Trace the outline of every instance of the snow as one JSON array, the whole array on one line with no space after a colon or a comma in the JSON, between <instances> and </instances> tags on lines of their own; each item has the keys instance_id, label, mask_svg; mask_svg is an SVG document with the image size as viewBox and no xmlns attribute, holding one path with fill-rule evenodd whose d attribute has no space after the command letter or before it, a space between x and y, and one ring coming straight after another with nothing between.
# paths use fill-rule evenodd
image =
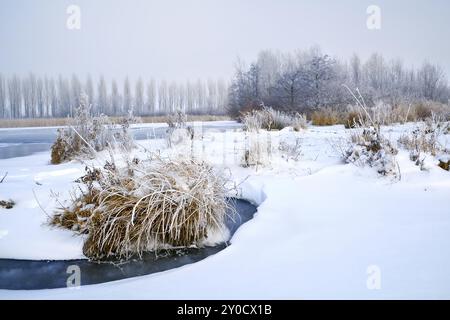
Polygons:
<instances>
[{"instance_id":1,"label":"snow","mask_svg":"<svg viewBox=\"0 0 450 320\"><path fill-rule=\"evenodd\" d=\"M62 289L27 291L0 290L0 299L32 298L61 299L300 299L382 299L403 299L407 298L450 299L450 174L437 166L437 159L429 155L424 162L427 170L422 171L409 160L408 152L401 149L396 157L401 171L401 180L379 176L373 168L362 168L342 162L337 147L350 132L341 126L313 127L298 133L286 129L268 134L273 151L268 162L256 168L243 168L239 166L244 146L244 133L240 130L230 130L225 133L207 132L194 146L196 155L206 159L218 168L228 168L238 188L238 196L259 205L255 218L240 227L231 240L232 245L222 251L199 262L160 273L96 285L84 286L78 290ZM54 166L48 165L49 153L44 152L21 158L0 160L0 172L9 171L6 183L0 184L0 198L13 199L18 203L12 210L0 210L0 257L26 259L71 259L82 258L82 237L76 237L70 232L50 228L45 225L47 217L43 210L50 214L58 204L49 196L52 191L67 199L74 180L83 174L84 165L76 162ZM298 161L284 159L276 147L279 141L294 141L301 140L301 155ZM179 145L174 149L165 149L165 140L139 141L149 149L159 149L166 154L186 153L190 146ZM395 143L400 135L413 129L414 123L383 128L386 137ZM366 284L373 269L380 271L380 289L370 290ZM450 136L446 135L441 138L442 145L450 146Z\"/></svg>"}]
</instances>

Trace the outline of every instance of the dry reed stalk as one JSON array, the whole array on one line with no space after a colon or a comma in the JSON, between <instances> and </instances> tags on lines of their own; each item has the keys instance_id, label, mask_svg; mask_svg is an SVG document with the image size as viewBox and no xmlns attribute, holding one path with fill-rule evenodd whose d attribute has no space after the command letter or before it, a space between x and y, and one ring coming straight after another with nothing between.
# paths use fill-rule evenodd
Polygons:
<instances>
[{"instance_id":1,"label":"dry reed stalk","mask_svg":"<svg viewBox=\"0 0 450 320\"><path fill-rule=\"evenodd\" d=\"M113 256L128 258L134 255L141 257L144 252L173 247L187 247L200 244L212 233L224 231L226 217L232 210L227 199L228 190L226 186L227 180L206 163L189 160L164 160L157 158L147 163L135 161L129 164L128 168L119 169L112 165L107 168L91 170L80 180L87 188L80 197L74 197L71 208L65 208L52 219L51 224L88 234L83 249L84 254L91 259L97 260Z\"/></svg>"}]
</instances>

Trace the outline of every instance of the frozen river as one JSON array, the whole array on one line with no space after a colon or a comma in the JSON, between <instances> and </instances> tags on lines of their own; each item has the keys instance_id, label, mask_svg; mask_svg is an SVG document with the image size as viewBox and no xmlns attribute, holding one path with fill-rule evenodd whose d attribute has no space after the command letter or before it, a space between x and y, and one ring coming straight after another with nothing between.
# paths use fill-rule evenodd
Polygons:
<instances>
[{"instance_id":1,"label":"frozen river","mask_svg":"<svg viewBox=\"0 0 450 320\"><path fill-rule=\"evenodd\" d=\"M46 128L22 128L0 129L0 159L4 159L27 156L37 152L49 151L56 138L58 128L54 127L50 128ZM131 128L131 131L135 140L141 140L157 138L163 138L167 130L167 125L162 124L148 124L136 125ZM242 125L234 121L218 121L216 122L210 122L194 123L195 126L201 130L209 131L213 130L224 131L240 128Z\"/></svg>"}]
</instances>

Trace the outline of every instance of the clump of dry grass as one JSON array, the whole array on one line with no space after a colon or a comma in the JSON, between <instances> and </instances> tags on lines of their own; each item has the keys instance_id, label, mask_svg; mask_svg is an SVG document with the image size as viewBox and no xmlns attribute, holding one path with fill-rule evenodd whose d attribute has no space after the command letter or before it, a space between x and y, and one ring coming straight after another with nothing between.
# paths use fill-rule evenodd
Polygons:
<instances>
[{"instance_id":1,"label":"clump of dry grass","mask_svg":"<svg viewBox=\"0 0 450 320\"><path fill-rule=\"evenodd\" d=\"M265 117L268 116L263 112L259 110L253 110L243 115L240 119L244 126L244 130L248 131L249 132L260 132L258 131L264 128L262 127L267 127L267 123L265 122L269 119Z\"/></svg>"},{"instance_id":2,"label":"clump of dry grass","mask_svg":"<svg viewBox=\"0 0 450 320\"><path fill-rule=\"evenodd\" d=\"M311 117L312 123L313 125L322 126L326 126L335 125L341 123L340 117L338 112L337 111L330 108L322 108L324 109L317 110L312 113Z\"/></svg>"},{"instance_id":3,"label":"clump of dry grass","mask_svg":"<svg viewBox=\"0 0 450 320\"><path fill-rule=\"evenodd\" d=\"M268 107L264 107L263 111L266 115L267 120L265 121L266 125L266 129L271 130L273 129L280 130L287 127L292 127L296 131L300 131L307 128L307 121L305 116L301 114L297 113L291 114L284 112Z\"/></svg>"},{"instance_id":4,"label":"clump of dry grass","mask_svg":"<svg viewBox=\"0 0 450 320\"><path fill-rule=\"evenodd\" d=\"M0 207L3 208L8 209L12 209L14 207L15 203L13 200L0 200Z\"/></svg>"},{"instance_id":5,"label":"clump of dry grass","mask_svg":"<svg viewBox=\"0 0 450 320\"><path fill-rule=\"evenodd\" d=\"M90 169L84 177L79 180L83 185L81 195L72 199L72 204L69 208L64 207L54 216L50 224L87 234L83 249L84 254L91 259L97 260L109 257L129 258L134 255L142 256L143 252L157 250L169 247L200 245L210 235L216 232L223 232L225 225L225 219L230 209L226 196L228 191L226 187L227 180L206 163L189 160L164 160L160 158L154 158L148 162L142 162L136 159L130 162L126 168L120 169L111 163L101 169Z\"/></svg>"},{"instance_id":6,"label":"clump of dry grass","mask_svg":"<svg viewBox=\"0 0 450 320\"><path fill-rule=\"evenodd\" d=\"M439 163L438 166L443 169L443 170L450 171L450 159L447 160L439 159Z\"/></svg>"},{"instance_id":7,"label":"clump of dry grass","mask_svg":"<svg viewBox=\"0 0 450 320\"><path fill-rule=\"evenodd\" d=\"M245 114L241 117L241 121L244 125L244 129L247 131L255 131L257 132L262 129L269 130L280 130L287 127L292 127L295 131L299 131L307 128L307 121L305 116L299 113L291 114L265 106L262 106L261 109L255 109Z\"/></svg>"},{"instance_id":8,"label":"clump of dry grass","mask_svg":"<svg viewBox=\"0 0 450 320\"><path fill-rule=\"evenodd\" d=\"M357 112L353 111L349 111L351 112L348 112L344 118L345 118L344 123L345 128L350 129L348 128L353 128L357 127L360 122L360 116Z\"/></svg>"},{"instance_id":9,"label":"clump of dry grass","mask_svg":"<svg viewBox=\"0 0 450 320\"><path fill-rule=\"evenodd\" d=\"M36 119L30 118L24 118L22 119L0 119L0 128L12 128L35 127L41 127L60 126L64 126L67 122L67 118L34 118Z\"/></svg>"}]
</instances>

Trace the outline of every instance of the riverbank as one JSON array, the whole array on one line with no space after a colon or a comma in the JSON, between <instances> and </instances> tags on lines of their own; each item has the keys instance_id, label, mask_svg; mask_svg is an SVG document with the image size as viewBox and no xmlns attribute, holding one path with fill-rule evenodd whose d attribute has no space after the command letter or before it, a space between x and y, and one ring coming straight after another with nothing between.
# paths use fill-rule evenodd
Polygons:
<instances>
[{"instance_id":1,"label":"riverbank","mask_svg":"<svg viewBox=\"0 0 450 320\"><path fill-rule=\"evenodd\" d=\"M65 126L67 122L67 118L37 118L35 119L0 119L0 128L16 128L39 127L58 127ZM232 120L231 117L223 115L187 115L188 121L223 121ZM141 118L143 123L165 123L167 120L167 116L145 116ZM113 121L119 119L116 117L110 117Z\"/></svg>"}]
</instances>

